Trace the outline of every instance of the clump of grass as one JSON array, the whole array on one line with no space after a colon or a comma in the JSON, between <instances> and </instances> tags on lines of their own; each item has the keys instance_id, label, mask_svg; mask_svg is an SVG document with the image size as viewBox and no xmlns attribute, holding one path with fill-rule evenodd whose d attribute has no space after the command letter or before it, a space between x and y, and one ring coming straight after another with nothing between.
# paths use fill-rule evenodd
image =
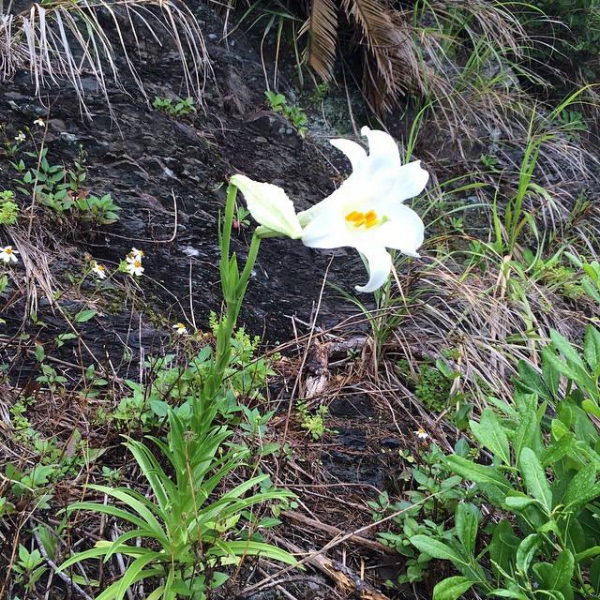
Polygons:
<instances>
[{"instance_id":1,"label":"clump of grass","mask_svg":"<svg viewBox=\"0 0 600 600\"><path fill-rule=\"evenodd\" d=\"M111 80L124 90L118 64L121 57L137 86L147 100L142 79L136 68L132 52L147 36L162 46L162 40L169 40L180 56L185 86L189 94L201 103L203 83L209 64L201 29L192 12L179 0L137 0L130 2L115 0L108 2L60 1L49 4L32 3L27 9L17 13L11 11L11 5L0 4L0 82L8 81L18 69L26 68L30 71L37 95L49 83L68 82L73 88L83 112L92 117L86 106L82 77L93 77L109 106L108 81ZM132 35L134 42L129 41L128 33Z\"/></svg>"}]
</instances>

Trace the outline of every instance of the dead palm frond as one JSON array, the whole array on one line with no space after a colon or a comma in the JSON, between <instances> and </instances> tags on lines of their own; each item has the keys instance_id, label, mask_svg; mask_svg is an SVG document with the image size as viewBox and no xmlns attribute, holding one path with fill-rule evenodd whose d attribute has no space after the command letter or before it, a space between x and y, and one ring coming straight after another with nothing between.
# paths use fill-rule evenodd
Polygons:
<instances>
[{"instance_id":1,"label":"dead palm frond","mask_svg":"<svg viewBox=\"0 0 600 600\"><path fill-rule=\"evenodd\" d=\"M188 8L177 0L116 0L110 1L60 0L49 4L31 4L27 10L14 14L0 6L0 81L5 81L12 77L18 69L26 68L30 71L37 95L49 82L57 84L66 80L73 87L83 111L91 117L85 103L82 78L92 77L108 102L108 81L124 90L119 65L119 55L138 88L146 98L142 80L135 66L131 51L137 52L144 37L148 37L162 46L168 39L180 57L186 93L201 103L204 80L209 64L200 26Z\"/></svg>"},{"instance_id":2,"label":"dead palm frond","mask_svg":"<svg viewBox=\"0 0 600 600\"><path fill-rule=\"evenodd\" d=\"M335 0L313 0L308 18L300 31L300 35L309 34L305 55L305 59L319 76L325 81L329 81L335 63L338 33L338 7Z\"/></svg>"},{"instance_id":3,"label":"dead palm frond","mask_svg":"<svg viewBox=\"0 0 600 600\"><path fill-rule=\"evenodd\" d=\"M399 9L389 0L311 0L308 17L302 30L308 37L306 59L315 72L326 81L332 78L342 23L348 23L354 32L353 41L362 49L362 90L372 106L380 111L391 109L401 96L409 91L436 99L462 97L460 90L466 85L465 68L474 56L477 67L490 69L492 61L501 64L509 55L513 61L522 58L529 43L526 32L518 18L505 3L494 0L463 0L425 1L417 3L411 8ZM449 109L474 112L466 98L461 108L455 103Z\"/></svg>"}]
</instances>

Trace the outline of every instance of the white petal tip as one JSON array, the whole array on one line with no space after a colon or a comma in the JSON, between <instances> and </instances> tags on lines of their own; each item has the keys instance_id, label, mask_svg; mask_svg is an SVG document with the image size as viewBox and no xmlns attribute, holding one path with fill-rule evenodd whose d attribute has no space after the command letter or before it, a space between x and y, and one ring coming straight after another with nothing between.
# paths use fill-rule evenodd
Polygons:
<instances>
[{"instance_id":1,"label":"white petal tip","mask_svg":"<svg viewBox=\"0 0 600 600\"><path fill-rule=\"evenodd\" d=\"M361 129L361 135L364 136L365 136L371 131L369 127L367 126L363 126Z\"/></svg>"}]
</instances>

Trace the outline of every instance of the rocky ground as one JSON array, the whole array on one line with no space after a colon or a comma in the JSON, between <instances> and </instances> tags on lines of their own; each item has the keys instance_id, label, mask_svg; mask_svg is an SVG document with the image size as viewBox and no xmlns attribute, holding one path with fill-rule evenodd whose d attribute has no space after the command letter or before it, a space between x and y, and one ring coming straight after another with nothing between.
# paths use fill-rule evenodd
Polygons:
<instances>
[{"instance_id":1,"label":"rocky ground","mask_svg":"<svg viewBox=\"0 0 600 600\"><path fill-rule=\"evenodd\" d=\"M237 172L283 186L300 209L305 209L331 192L340 176L349 170L344 158L327 145L325 131L303 138L285 118L268 110L264 100L265 80L256 40L240 31L226 42L222 41L223 21L212 10L198 9L213 67L203 95L205 105L194 114L179 119L152 109L126 76L126 90L111 88L109 107L92 78L84 79L86 105L94 118L85 119L69 87L50 87L35 98L29 73L22 72L0 90L0 121L5 142L10 145L21 130L29 133L17 156L0 155L0 190L17 189L19 174L10 163L22 158L32 168L42 143L50 163L73 168L75 161L85 161L85 189L98 196L108 193L121 208L118 223L99 226L73 221L30 207L31 199L18 191L17 200L30 219L26 227L0 229L0 246L12 243L22 255L15 284L0 300L0 359L7 375L0 400L5 421L17 390L36 391L39 372L35 348L47 347L62 374L74 383L82 366L94 362L123 377L132 377L143 357L162 352L172 337L172 324L182 320L192 329L207 330L209 313L220 309L217 232L227 178ZM360 376L342 363L330 412L330 432L324 441L312 442L303 431L289 433L302 447L300 462L281 480L296 492L305 491L314 524L288 521L288 542L306 549L325 544L332 536L371 522L365 502L381 490L398 485L393 474L400 469L397 448L407 444L404 433L414 427L412 421L388 420L385 403L381 407L361 390ZM367 277L355 251L319 252L287 239L264 241L240 321L250 331L269 343L286 342L309 331L314 319L318 328L334 327L358 311L323 283L324 278L350 292ZM331 555L341 562L329 567L330 577L307 578L293 588L297 597L331 598L353 593L364 584L356 574L371 560L366 579L381 582L394 573L398 558L376 542L371 530L354 547L361 552L336 548ZM44 434L69 441L63 419L99 444L114 443L103 459L108 466L122 453L114 431L99 441L76 405L40 395L33 420ZM148 44L139 71L149 98L182 96L180 65L172 50ZM81 274L91 258L114 270L133 246L145 251L144 276L136 283L121 276L103 284ZM75 315L87 309L96 311L91 319L77 323L78 335L54 348L56 338L68 331ZM240 224L234 248L242 257L247 250L253 224ZM277 396L276 409L285 416L289 390ZM9 547L19 526L2 534ZM366 585L361 597L383 598ZM364 330L364 323L357 320L344 332ZM55 497L68 497L69 489L58 485ZM39 117L48 124L45 132L32 124ZM283 73L280 88L292 90Z\"/></svg>"}]
</instances>

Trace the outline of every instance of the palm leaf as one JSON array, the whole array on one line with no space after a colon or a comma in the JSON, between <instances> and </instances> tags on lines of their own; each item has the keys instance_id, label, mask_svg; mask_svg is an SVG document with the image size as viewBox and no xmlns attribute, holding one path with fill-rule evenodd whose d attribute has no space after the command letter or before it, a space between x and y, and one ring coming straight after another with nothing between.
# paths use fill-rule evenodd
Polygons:
<instances>
[{"instance_id":1,"label":"palm leaf","mask_svg":"<svg viewBox=\"0 0 600 600\"><path fill-rule=\"evenodd\" d=\"M373 108L379 111L390 110L402 95L411 89L421 93L422 89L420 73L424 66L419 59L412 37L412 32L404 13L390 10L383 0L342 0L342 6L351 21L355 22L358 27L360 42L364 50L362 84L363 92Z\"/></svg>"},{"instance_id":2,"label":"palm leaf","mask_svg":"<svg viewBox=\"0 0 600 600\"><path fill-rule=\"evenodd\" d=\"M308 42L305 53L305 60L324 81L330 80L336 54L338 31L338 18L335 0L312 0L309 16L300 31L300 35L308 33Z\"/></svg>"}]
</instances>

